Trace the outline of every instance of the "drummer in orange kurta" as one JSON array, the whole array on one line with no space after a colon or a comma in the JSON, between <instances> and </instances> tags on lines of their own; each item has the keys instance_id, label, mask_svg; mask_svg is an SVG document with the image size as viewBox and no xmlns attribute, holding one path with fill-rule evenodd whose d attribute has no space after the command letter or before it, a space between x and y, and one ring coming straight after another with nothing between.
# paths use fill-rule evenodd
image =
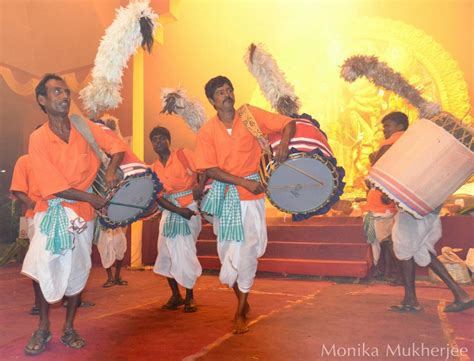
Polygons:
<instances>
[{"instance_id":1,"label":"drummer in orange kurta","mask_svg":"<svg viewBox=\"0 0 474 361\"><path fill-rule=\"evenodd\" d=\"M282 132L282 138L280 144L275 150L277 161L285 161L288 155L288 144L295 131L295 123L291 118L265 111L256 107L247 105L236 110L232 83L227 77L219 76L210 80L205 86L206 96L217 111L217 115L204 124L198 133L196 152L196 165L198 170L206 171L207 176L214 179L211 189L202 203L203 210L214 215L214 225L217 230L218 242L217 247L221 264L220 281L234 289L238 302L235 318L234 334L247 332L246 317L249 310L247 299L257 271L258 260L265 252L267 240L264 197L264 189L257 174L262 151L257 139L244 124L242 119L248 119L250 124L257 123L263 136L275 132Z\"/></svg>"},{"instance_id":2,"label":"drummer in orange kurta","mask_svg":"<svg viewBox=\"0 0 474 361\"><path fill-rule=\"evenodd\" d=\"M382 274L385 280L396 283L401 283L398 272L398 262L393 253L393 243L391 237L391 233L395 216L397 209L394 203L378 189L374 188L370 188L367 194L367 204L364 209L368 212L364 222L370 222L374 229L375 239L371 239L369 231L368 234L368 242L371 243L374 262L375 265L380 265L379 260L383 260L384 268L383 273L378 270L376 272ZM382 122L385 140L381 143L380 149L369 156L372 165L403 135L408 126L408 118L404 113L398 112L392 112L383 117Z\"/></svg>"},{"instance_id":3,"label":"drummer in orange kurta","mask_svg":"<svg viewBox=\"0 0 474 361\"><path fill-rule=\"evenodd\" d=\"M194 198L198 199L201 189L198 184L193 152L188 149L182 149L174 150L170 148L171 142L171 135L167 128L161 127L155 127L149 135L158 159L153 163L152 168L160 179L164 187L164 192L158 200L159 205L164 208L160 223L157 249L158 253L153 271L157 274L167 277L172 294L167 303L163 305L161 309L174 310L184 304L183 312L188 313L198 311L194 297L193 290L198 277L202 274L202 269L196 254L196 244L201 228L201 218ZM178 284L186 289L185 300L180 293Z\"/></svg>"},{"instance_id":4,"label":"drummer in orange kurta","mask_svg":"<svg viewBox=\"0 0 474 361\"><path fill-rule=\"evenodd\" d=\"M48 313L50 303L61 300L65 296L69 297L63 334L60 339L67 347L82 348L86 343L73 327L73 323L80 296L89 275L91 264L90 256L92 243L94 210L105 206L106 200L102 197L88 191L96 176L100 162L90 145L71 124L69 113L71 99L70 90L62 78L54 74L46 74L35 89L37 102L48 117L48 122L31 134L29 144L29 151L33 174L41 195L35 206L35 229L33 238L23 264L22 272L37 282L36 285L40 300L40 317L38 329L34 332L24 350L29 355L35 355L44 351L46 344L51 338L50 325ZM122 142L117 142L94 124L88 122L84 125L90 128L100 148L112 156L110 164L106 171L105 181L110 188L118 183L116 171L122 159L125 149Z\"/></svg>"}]
</instances>

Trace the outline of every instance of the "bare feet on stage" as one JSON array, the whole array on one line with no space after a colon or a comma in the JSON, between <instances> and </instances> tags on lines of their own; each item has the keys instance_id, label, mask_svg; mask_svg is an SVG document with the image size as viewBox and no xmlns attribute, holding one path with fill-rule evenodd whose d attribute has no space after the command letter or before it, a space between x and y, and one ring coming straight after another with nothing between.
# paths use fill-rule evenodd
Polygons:
<instances>
[{"instance_id":1,"label":"bare feet on stage","mask_svg":"<svg viewBox=\"0 0 474 361\"><path fill-rule=\"evenodd\" d=\"M237 283L233 285L233 289L237 299L237 308L234 319L234 325L233 334L240 334L245 333L249 331L249 329L246 322L248 313L250 312L250 306L247 300L248 296L248 293L242 292L238 287Z\"/></svg>"},{"instance_id":2,"label":"bare feet on stage","mask_svg":"<svg viewBox=\"0 0 474 361\"><path fill-rule=\"evenodd\" d=\"M239 317L234 320L234 328L233 333L236 334L241 334L245 333L249 331L249 329L246 323L246 319L242 317Z\"/></svg>"},{"instance_id":3,"label":"bare feet on stage","mask_svg":"<svg viewBox=\"0 0 474 361\"><path fill-rule=\"evenodd\" d=\"M248 302L246 301L241 315L238 313L235 314L234 321L234 326L233 333L236 334L240 334L245 333L249 331L249 329L247 325L247 317L250 311L250 306Z\"/></svg>"}]
</instances>

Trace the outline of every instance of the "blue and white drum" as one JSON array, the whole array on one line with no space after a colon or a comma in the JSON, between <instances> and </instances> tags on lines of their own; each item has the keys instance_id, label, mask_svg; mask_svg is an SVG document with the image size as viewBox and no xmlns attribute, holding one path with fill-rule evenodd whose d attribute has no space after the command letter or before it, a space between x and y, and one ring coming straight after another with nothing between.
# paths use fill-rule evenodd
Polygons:
<instances>
[{"instance_id":1,"label":"blue and white drum","mask_svg":"<svg viewBox=\"0 0 474 361\"><path fill-rule=\"evenodd\" d=\"M265 167L261 167L260 171L260 175L262 182L266 187L266 194L270 202L278 209L284 212L294 214L307 214L317 212L325 208L329 209L328 205L332 205L334 201L339 199L340 191L342 184L342 177L338 168L331 159L325 156L320 152L308 153L299 152L290 154L286 161L282 163L278 163L272 160Z\"/></svg>"}]
</instances>

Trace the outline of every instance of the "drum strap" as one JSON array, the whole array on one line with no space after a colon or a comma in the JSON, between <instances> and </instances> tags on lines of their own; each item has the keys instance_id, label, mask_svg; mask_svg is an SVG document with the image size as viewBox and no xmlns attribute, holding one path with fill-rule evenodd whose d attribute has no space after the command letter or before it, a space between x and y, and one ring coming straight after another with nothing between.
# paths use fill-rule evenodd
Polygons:
<instances>
[{"instance_id":1,"label":"drum strap","mask_svg":"<svg viewBox=\"0 0 474 361\"><path fill-rule=\"evenodd\" d=\"M214 180L211 189L206 195L202 202L202 211L217 217L219 218L219 224L218 241L235 241L240 242L244 240L244 232L241 214L240 198L237 189L235 185ZM259 182L260 179L257 173L250 175L244 178Z\"/></svg>"},{"instance_id":2,"label":"drum strap","mask_svg":"<svg viewBox=\"0 0 474 361\"><path fill-rule=\"evenodd\" d=\"M193 172L188 160L184 153L184 150L185 149L181 148L177 150L176 154L179 160L185 169L188 175L192 176L194 172Z\"/></svg>"},{"instance_id":3,"label":"drum strap","mask_svg":"<svg viewBox=\"0 0 474 361\"><path fill-rule=\"evenodd\" d=\"M271 155L272 154L271 150L270 145L267 138L263 134L259 126L249 108L247 104L243 104L237 111L237 112L247 130L255 137L263 151L264 152Z\"/></svg>"},{"instance_id":4,"label":"drum strap","mask_svg":"<svg viewBox=\"0 0 474 361\"><path fill-rule=\"evenodd\" d=\"M74 114L70 116L70 120L76 129L84 138L87 142L93 149L96 154L100 160L104 165L108 165L109 159L103 150L99 148L99 147L90 129L86 123L79 115Z\"/></svg>"}]
</instances>

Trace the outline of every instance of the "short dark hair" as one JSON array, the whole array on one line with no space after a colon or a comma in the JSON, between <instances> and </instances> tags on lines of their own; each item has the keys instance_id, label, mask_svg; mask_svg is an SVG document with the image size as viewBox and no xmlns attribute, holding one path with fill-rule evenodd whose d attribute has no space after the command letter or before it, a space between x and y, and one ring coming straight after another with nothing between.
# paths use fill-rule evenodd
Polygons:
<instances>
[{"instance_id":1,"label":"short dark hair","mask_svg":"<svg viewBox=\"0 0 474 361\"><path fill-rule=\"evenodd\" d=\"M391 112L383 117L382 122L383 123L388 120L390 120L396 123L402 127L402 131L407 129L409 124L408 117L405 113L401 112Z\"/></svg>"},{"instance_id":2,"label":"short dark hair","mask_svg":"<svg viewBox=\"0 0 474 361\"><path fill-rule=\"evenodd\" d=\"M171 137L170 133L168 129L164 127L156 126L158 127L153 128L149 135L150 141L153 141L153 137L157 136L158 135L162 135L166 137L171 144Z\"/></svg>"},{"instance_id":3,"label":"short dark hair","mask_svg":"<svg viewBox=\"0 0 474 361\"><path fill-rule=\"evenodd\" d=\"M46 97L47 95L46 83L50 80L55 79L53 80L63 81L64 83L64 79L56 74L52 73L46 73L37 85L35 89L36 99L42 111L46 113L46 109L43 105L39 103L38 98L41 95Z\"/></svg>"},{"instance_id":4,"label":"short dark hair","mask_svg":"<svg viewBox=\"0 0 474 361\"><path fill-rule=\"evenodd\" d=\"M211 79L206 83L205 88L205 93L207 97L207 98L212 99L217 88L221 87L222 86L227 83L232 89L233 90L234 88L231 82L227 77L223 76L218 76Z\"/></svg>"}]
</instances>

